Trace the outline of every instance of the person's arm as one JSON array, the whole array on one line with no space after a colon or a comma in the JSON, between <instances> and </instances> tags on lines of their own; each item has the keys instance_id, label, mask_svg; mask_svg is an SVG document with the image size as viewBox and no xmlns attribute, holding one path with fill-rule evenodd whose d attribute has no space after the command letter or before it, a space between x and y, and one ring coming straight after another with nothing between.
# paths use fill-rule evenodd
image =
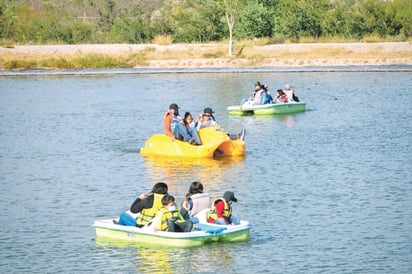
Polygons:
<instances>
[{"instance_id":1,"label":"person's arm","mask_svg":"<svg viewBox=\"0 0 412 274\"><path fill-rule=\"evenodd\" d=\"M190 196L192 195L188 194L190 193L186 194L185 198L182 203L182 208L187 209L185 210L190 210L192 208L192 204Z\"/></svg>"},{"instance_id":2,"label":"person's arm","mask_svg":"<svg viewBox=\"0 0 412 274\"><path fill-rule=\"evenodd\" d=\"M146 196L145 194L142 194L135 200L131 206L130 211L133 213L137 213L141 212L144 208L151 208L153 205L154 199L154 195L151 195L147 197Z\"/></svg>"},{"instance_id":3,"label":"person's arm","mask_svg":"<svg viewBox=\"0 0 412 274\"><path fill-rule=\"evenodd\" d=\"M170 128L172 119L173 119L172 114L168 113L167 113L164 118L164 129L166 134L173 140L175 139L175 137L173 133Z\"/></svg>"},{"instance_id":4,"label":"person's arm","mask_svg":"<svg viewBox=\"0 0 412 274\"><path fill-rule=\"evenodd\" d=\"M193 203L192 199L188 199L190 200L188 202L189 206L188 210L192 210L193 208Z\"/></svg>"},{"instance_id":5,"label":"person's arm","mask_svg":"<svg viewBox=\"0 0 412 274\"><path fill-rule=\"evenodd\" d=\"M197 130L199 131L202 127L202 122L201 121L199 122L198 123L196 127Z\"/></svg>"}]
</instances>

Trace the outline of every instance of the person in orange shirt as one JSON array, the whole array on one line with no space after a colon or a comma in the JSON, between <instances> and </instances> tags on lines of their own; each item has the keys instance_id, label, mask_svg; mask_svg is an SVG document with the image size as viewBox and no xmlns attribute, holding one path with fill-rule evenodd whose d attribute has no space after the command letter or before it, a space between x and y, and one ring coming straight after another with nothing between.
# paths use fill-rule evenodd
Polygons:
<instances>
[{"instance_id":1,"label":"person in orange shirt","mask_svg":"<svg viewBox=\"0 0 412 274\"><path fill-rule=\"evenodd\" d=\"M200 140L198 137L198 142L196 142L196 138L192 138L183 124L182 118L179 115L178 109L179 109L178 105L174 103L173 103L169 106L169 110L165 113L163 124L164 122L164 128L165 132L171 139L173 142L176 138L179 139L183 139L183 141L188 142L191 144L195 144L200 145Z\"/></svg>"}]
</instances>

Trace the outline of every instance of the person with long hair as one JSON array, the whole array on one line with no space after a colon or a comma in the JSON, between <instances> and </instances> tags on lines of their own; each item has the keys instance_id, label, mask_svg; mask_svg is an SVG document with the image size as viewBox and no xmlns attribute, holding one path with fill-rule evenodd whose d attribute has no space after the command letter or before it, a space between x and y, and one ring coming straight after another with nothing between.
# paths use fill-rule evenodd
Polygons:
<instances>
[{"instance_id":1,"label":"person with long hair","mask_svg":"<svg viewBox=\"0 0 412 274\"><path fill-rule=\"evenodd\" d=\"M197 181L193 181L190 185L189 189L181 206L181 210L180 211L184 218L187 219L193 218L197 213L206 208L209 208L210 204L210 197L208 193L203 193L203 184Z\"/></svg>"}]
</instances>

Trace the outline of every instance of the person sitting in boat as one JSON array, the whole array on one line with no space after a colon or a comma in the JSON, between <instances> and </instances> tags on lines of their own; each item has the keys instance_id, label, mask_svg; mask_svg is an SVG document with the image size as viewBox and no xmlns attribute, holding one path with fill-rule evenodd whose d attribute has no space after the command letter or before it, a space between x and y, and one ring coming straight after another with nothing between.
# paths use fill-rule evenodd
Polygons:
<instances>
[{"instance_id":1,"label":"person sitting in boat","mask_svg":"<svg viewBox=\"0 0 412 274\"><path fill-rule=\"evenodd\" d=\"M284 93L282 89L278 89L276 92L276 96L274 100L274 103L288 103L289 101L288 96Z\"/></svg>"},{"instance_id":2,"label":"person sitting in boat","mask_svg":"<svg viewBox=\"0 0 412 274\"><path fill-rule=\"evenodd\" d=\"M185 196L185 198L182 204L180 211L182 215L185 219L189 219L194 217L197 213L206 208L209 208L210 204L210 198L209 194L203 192L203 184L197 181L193 181L190 185L188 192Z\"/></svg>"},{"instance_id":3,"label":"person sitting in boat","mask_svg":"<svg viewBox=\"0 0 412 274\"><path fill-rule=\"evenodd\" d=\"M156 216L156 222L154 227L154 231L159 231L180 232L190 232L193 227L193 222L190 220L185 220L179 211L175 202L175 198L173 196L166 194L162 199L162 206L159 210Z\"/></svg>"},{"instance_id":4,"label":"person sitting in boat","mask_svg":"<svg viewBox=\"0 0 412 274\"><path fill-rule=\"evenodd\" d=\"M171 139L172 141L182 138L184 142L188 142L191 144L195 144L200 145L201 143L196 131L193 132L193 135L197 137L197 140L189 134L187 130L184 126L181 118L178 111L179 108L177 104L173 103L169 106L169 110L165 113L164 118L163 125L164 123L164 129L166 133Z\"/></svg>"},{"instance_id":5,"label":"person sitting in boat","mask_svg":"<svg viewBox=\"0 0 412 274\"><path fill-rule=\"evenodd\" d=\"M203 128L214 126L218 126L217 122L211 118L212 116L211 114L207 113L203 113L202 116L201 120L199 121L197 126L197 130L199 130Z\"/></svg>"},{"instance_id":6,"label":"person sitting in boat","mask_svg":"<svg viewBox=\"0 0 412 274\"><path fill-rule=\"evenodd\" d=\"M201 141L198 134L192 114L190 112L186 112L184 116L183 123L188 132L191 136L195 140L196 144L200 145L201 143Z\"/></svg>"},{"instance_id":7,"label":"person sitting in boat","mask_svg":"<svg viewBox=\"0 0 412 274\"><path fill-rule=\"evenodd\" d=\"M151 193L147 194L143 194L139 195L130 207L130 211L133 215L139 213L137 219L133 218L130 214L125 213L121 214L120 218L118 223L122 225L142 227L150 223L155 216L162 205L161 201L163 197L168 191L168 187L166 183L162 182L157 182L153 187Z\"/></svg>"},{"instance_id":8,"label":"person sitting in boat","mask_svg":"<svg viewBox=\"0 0 412 274\"><path fill-rule=\"evenodd\" d=\"M234 193L230 191L226 191L223 195L223 198L216 199L212 204L211 208L207 215L207 222L222 225L226 225L231 224L236 225L240 224L240 218L236 214L232 213L231 203L237 202L237 197L236 199Z\"/></svg>"},{"instance_id":9,"label":"person sitting in boat","mask_svg":"<svg viewBox=\"0 0 412 274\"><path fill-rule=\"evenodd\" d=\"M197 129L199 130L202 128L210 127L211 126L215 126L219 127L223 132L224 130L218 124L213 114L214 112L211 107L206 107L203 114L198 118ZM232 134L225 132L232 140L240 139L243 141L245 137L246 131L244 127L241 132L238 134Z\"/></svg>"},{"instance_id":10,"label":"person sitting in boat","mask_svg":"<svg viewBox=\"0 0 412 274\"><path fill-rule=\"evenodd\" d=\"M265 104L272 103L272 96L269 94L267 86L262 84L259 81L255 83L255 87L253 92L251 96L250 96L248 100L242 100L241 105L248 106L260 105Z\"/></svg>"},{"instance_id":11,"label":"person sitting in boat","mask_svg":"<svg viewBox=\"0 0 412 274\"><path fill-rule=\"evenodd\" d=\"M273 98L270 93L269 94L268 87L265 85L263 85L263 90L265 90L261 93L262 103L263 104L269 104L273 103Z\"/></svg>"},{"instance_id":12,"label":"person sitting in boat","mask_svg":"<svg viewBox=\"0 0 412 274\"><path fill-rule=\"evenodd\" d=\"M287 96L290 102L299 102L299 98L295 95L294 89L288 84L286 84L284 88L284 92Z\"/></svg>"},{"instance_id":13,"label":"person sitting in boat","mask_svg":"<svg viewBox=\"0 0 412 274\"><path fill-rule=\"evenodd\" d=\"M202 119L204 113L205 114L209 114L210 116L210 120L216 122L216 124L217 124L216 120L213 114L214 112L211 107L208 107L204 108L204 109L203 113L199 114L197 118L197 123L196 121L195 125L197 128L199 124Z\"/></svg>"}]
</instances>

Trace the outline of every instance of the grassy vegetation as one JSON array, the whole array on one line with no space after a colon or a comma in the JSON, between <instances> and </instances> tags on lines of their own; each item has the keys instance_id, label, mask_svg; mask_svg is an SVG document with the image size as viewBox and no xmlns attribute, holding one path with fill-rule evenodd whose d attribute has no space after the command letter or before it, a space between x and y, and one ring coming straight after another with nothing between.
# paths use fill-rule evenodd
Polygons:
<instances>
[{"instance_id":1,"label":"grassy vegetation","mask_svg":"<svg viewBox=\"0 0 412 274\"><path fill-rule=\"evenodd\" d=\"M130 68L138 66L145 66L147 60L144 52L141 53L137 52L136 53L124 54L106 54L90 53L84 54L78 53L74 55L64 55L52 57L43 55L35 55L27 56L3 55L0 59L0 69L12 70L15 69L32 69L36 68L51 69L75 69L98 68Z\"/></svg>"},{"instance_id":2,"label":"grassy vegetation","mask_svg":"<svg viewBox=\"0 0 412 274\"><path fill-rule=\"evenodd\" d=\"M158 35L156 36L155 36L152 42L153 44L164 45L169 45L173 43L173 39L171 35Z\"/></svg>"}]
</instances>

